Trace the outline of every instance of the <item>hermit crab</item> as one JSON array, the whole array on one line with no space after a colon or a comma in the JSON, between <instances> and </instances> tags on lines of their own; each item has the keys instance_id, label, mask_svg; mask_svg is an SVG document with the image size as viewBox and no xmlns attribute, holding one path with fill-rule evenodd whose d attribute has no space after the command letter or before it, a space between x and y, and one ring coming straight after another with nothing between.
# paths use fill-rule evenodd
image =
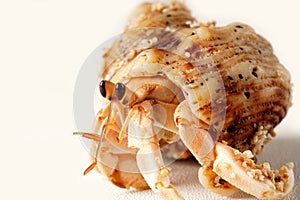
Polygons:
<instances>
[{"instance_id":1,"label":"hermit crab","mask_svg":"<svg viewBox=\"0 0 300 200\"><path fill-rule=\"evenodd\" d=\"M114 184L122 188L142 190L149 188L161 194L164 199L184 199L169 182L169 169L166 165L167 160L184 159L192 156L201 164L198 175L201 185L221 195L231 195L238 189L262 199L280 199L291 191L294 183L293 163L287 163L277 170L271 170L269 163L256 164L256 157L262 150L265 144L275 136L274 129L285 116L291 104L291 86L289 73L279 62L272 49L271 44L246 24L236 23L221 27L216 26L215 22L200 23L193 18L184 4L175 0L167 2L143 3L133 13L123 34L117 38L103 56L104 61L99 76L99 88L103 103L97 115L97 121L94 133L76 133L94 142L91 148L93 162L85 172L95 169L105 176Z\"/></svg>"}]
</instances>

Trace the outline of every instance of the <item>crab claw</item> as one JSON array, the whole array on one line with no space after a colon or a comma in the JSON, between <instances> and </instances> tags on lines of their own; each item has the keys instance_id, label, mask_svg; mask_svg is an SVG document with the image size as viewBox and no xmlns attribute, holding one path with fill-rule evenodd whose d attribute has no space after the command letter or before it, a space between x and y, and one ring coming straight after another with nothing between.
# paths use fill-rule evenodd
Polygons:
<instances>
[{"instance_id":1,"label":"crab claw","mask_svg":"<svg viewBox=\"0 0 300 200\"><path fill-rule=\"evenodd\" d=\"M211 165L206 165L204 166L199 168L198 175L199 180L202 185L203 186L213 192L223 196L230 196L234 194L238 189L227 182L219 176L213 171L211 170L213 169Z\"/></svg>"},{"instance_id":2,"label":"crab claw","mask_svg":"<svg viewBox=\"0 0 300 200\"><path fill-rule=\"evenodd\" d=\"M252 159L253 155L252 155L251 151L246 151L242 153L235 149L234 149L227 145L221 143L217 143L215 149L216 158L213 164L213 171L225 180L243 191L261 199L281 199L287 194L291 191L294 184L293 163L287 163L277 170L271 170L269 163L265 163L256 165Z\"/></svg>"},{"instance_id":3,"label":"crab claw","mask_svg":"<svg viewBox=\"0 0 300 200\"><path fill-rule=\"evenodd\" d=\"M214 152L214 148L215 142L208 131L208 125L201 121L196 117L195 117L191 111L187 101L183 101L176 109L174 116L175 122L179 129L178 132L182 141L189 150L202 166L199 170L199 180L202 185L206 188L216 193L223 195L229 196L233 194L237 190L235 187L223 180L216 174L212 170L212 165L215 158Z\"/></svg>"},{"instance_id":4,"label":"crab claw","mask_svg":"<svg viewBox=\"0 0 300 200\"><path fill-rule=\"evenodd\" d=\"M182 141L185 145L191 152L201 165L203 163L203 159L210 153L213 148L215 143L207 130L208 125L198 119L191 111L187 101L185 100L178 105L175 111L174 115L174 119L175 123L179 130L178 133Z\"/></svg>"},{"instance_id":5,"label":"crab claw","mask_svg":"<svg viewBox=\"0 0 300 200\"><path fill-rule=\"evenodd\" d=\"M164 166L164 162L161 154L158 137L155 132L154 127L153 118L153 106L151 101L144 101L143 103L139 104L132 108L132 114L129 120L128 131L128 146L139 149L137 153L136 158L137 165L146 182L153 191L158 192L166 199L175 200L183 200L183 198L170 183L169 174L169 170Z\"/></svg>"}]
</instances>

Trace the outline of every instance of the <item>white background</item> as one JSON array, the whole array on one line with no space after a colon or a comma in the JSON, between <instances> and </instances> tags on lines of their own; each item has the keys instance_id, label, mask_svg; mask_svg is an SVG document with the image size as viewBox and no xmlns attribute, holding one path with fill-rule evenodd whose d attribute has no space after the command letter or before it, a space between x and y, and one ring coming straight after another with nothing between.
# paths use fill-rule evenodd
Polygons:
<instances>
[{"instance_id":1,"label":"white background","mask_svg":"<svg viewBox=\"0 0 300 200\"><path fill-rule=\"evenodd\" d=\"M72 98L75 80L82 64L90 53L105 40L121 32L128 16L134 7L141 1L127 0L80 0L0 0L0 92L1 96L0 113L0 135L0 199L113 199L119 199L113 191L118 191L117 195L123 195L124 198L137 197L132 194L128 194L113 187L98 174L92 173L87 176L83 177L82 172L89 163L88 155L76 137L72 136L75 126L73 121ZM291 71L293 82L293 105L287 117L277 129L279 138L294 138L294 157L299 153L300 137L299 112L300 114L300 57L299 53L300 41L300 32L299 21L300 17L299 4L296 0L274 1L261 1L257 0L247 1L230 0L224 1L210 1L186 0L193 13L200 21L215 20L221 25L239 21L250 25L271 42L279 59ZM283 152L288 147L278 143ZM159 197L153 195L150 199Z\"/></svg>"}]
</instances>

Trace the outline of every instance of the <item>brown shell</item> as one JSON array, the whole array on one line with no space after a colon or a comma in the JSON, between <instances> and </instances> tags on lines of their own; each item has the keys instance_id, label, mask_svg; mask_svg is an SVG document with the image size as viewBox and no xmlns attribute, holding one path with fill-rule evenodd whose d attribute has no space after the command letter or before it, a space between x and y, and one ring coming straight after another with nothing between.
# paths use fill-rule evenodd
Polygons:
<instances>
[{"instance_id":1,"label":"brown shell","mask_svg":"<svg viewBox=\"0 0 300 200\"><path fill-rule=\"evenodd\" d=\"M230 145L240 150L251 149L255 154L259 153L264 144L268 141L270 136L274 136L273 129L284 118L291 103L291 91L290 76L286 69L280 64L269 42L259 35L250 27L244 24L237 23L222 27L206 26L196 22L186 7L182 3L174 2L169 5L145 3L140 6L129 21L126 30L126 36L115 42L104 56L105 62L101 76L106 79L112 80L117 76L119 80L125 80L130 71L134 67L132 63L138 64L142 55L150 62L165 65L162 69L162 74L170 79L190 97L189 102L193 113L206 123L210 120L212 111L211 102L222 99L217 94L222 90L226 91L226 105L216 109L218 113L226 113L225 122L218 141L225 141ZM217 67L219 73L224 84L223 86L207 81L216 78L211 66ZM145 30L137 30L141 28L160 28L171 31L167 34L163 31L153 32L146 34ZM152 40L155 36L156 40L143 47L139 46L146 39ZM208 94L213 90L217 99L211 100ZM202 64L196 66L191 63L195 59ZM189 53L189 58L184 58L184 50ZM182 53L182 57L177 56Z\"/></svg>"}]
</instances>

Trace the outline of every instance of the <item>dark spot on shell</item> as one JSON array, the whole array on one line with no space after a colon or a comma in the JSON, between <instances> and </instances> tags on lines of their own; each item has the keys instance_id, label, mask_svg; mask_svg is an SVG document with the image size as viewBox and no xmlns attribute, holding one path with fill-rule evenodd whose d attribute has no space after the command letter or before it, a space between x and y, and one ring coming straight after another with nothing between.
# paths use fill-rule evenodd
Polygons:
<instances>
[{"instance_id":1,"label":"dark spot on shell","mask_svg":"<svg viewBox=\"0 0 300 200\"><path fill-rule=\"evenodd\" d=\"M202 86L205 84L202 82L199 84Z\"/></svg>"},{"instance_id":2,"label":"dark spot on shell","mask_svg":"<svg viewBox=\"0 0 300 200\"><path fill-rule=\"evenodd\" d=\"M244 92L245 97L248 99L250 98L250 92Z\"/></svg>"},{"instance_id":3,"label":"dark spot on shell","mask_svg":"<svg viewBox=\"0 0 300 200\"><path fill-rule=\"evenodd\" d=\"M171 63L167 62L165 63L168 65Z\"/></svg>"},{"instance_id":4,"label":"dark spot on shell","mask_svg":"<svg viewBox=\"0 0 300 200\"><path fill-rule=\"evenodd\" d=\"M244 50L241 46L240 49L242 52Z\"/></svg>"},{"instance_id":5,"label":"dark spot on shell","mask_svg":"<svg viewBox=\"0 0 300 200\"><path fill-rule=\"evenodd\" d=\"M252 75L256 77L257 79L258 76L256 72L257 72L257 67L255 67L254 69L253 67L252 74Z\"/></svg>"},{"instance_id":6,"label":"dark spot on shell","mask_svg":"<svg viewBox=\"0 0 300 200\"><path fill-rule=\"evenodd\" d=\"M169 17L168 18L173 16L170 14L169 14L165 17Z\"/></svg>"},{"instance_id":7,"label":"dark spot on shell","mask_svg":"<svg viewBox=\"0 0 300 200\"><path fill-rule=\"evenodd\" d=\"M237 24L236 28L241 28L241 29L245 27L238 25Z\"/></svg>"},{"instance_id":8,"label":"dark spot on shell","mask_svg":"<svg viewBox=\"0 0 300 200\"><path fill-rule=\"evenodd\" d=\"M228 79L230 80L234 80L231 76L227 76Z\"/></svg>"},{"instance_id":9,"label":"dark spot on shell","mask_svg":"<svg viewBox=\"0 0 300 200\"><path fill-rule=\"evenodd\" d=\"M234 32L237 32L237 29L234 29Z\"/></svg>"},{"instance_id":10,"label":"dark spot on shell","mask_svg":"<svg viewBox=\"0 0 300 200\"><path fill-rule=\"evenodd\" d=\"M241 80L242 79L244 78L242 74L238 74L238 76Z\"/></svg>"},{"instance_id":11,"label":"dark spot on shell","mask_svg":"<svg viewBox=\"0 0 300 200\"><path fill-rule=\"evenodd\" d=\"M258 53L261 54L263 52L260 50L258 50Z\"/></svg>"},{"instance_id":12,"label":"dark spot on shell","mask_svg":"<svg viewBox=\"0 0 300 200\"><path fill-rule=\"evenodd\" d=\"M227 133L228 131L230 133L235 132L236 128L235 130L235 126L231 125L233 126L229 126L227 129Z\"/></svg>"},{"instance_id":13,"label":"dark spot on shell","mask_svg":"<svg viewBox=\"0 0 300 200\"><path fill-rule=\"evenodd\" d=\"M191 35L195 35L195 31L194 33L193 31Z\"/></svg>"},{"instance_id":14,"label":"dark spot on shell","mask_svg":"<svg viewBox=\"0 0 300 200\"><path fill-rule=\"evenodd\" d=\"M257 73L253 71L252 74L254 76L257 78L258 77Z\"/></svg>"}]
</instances>

